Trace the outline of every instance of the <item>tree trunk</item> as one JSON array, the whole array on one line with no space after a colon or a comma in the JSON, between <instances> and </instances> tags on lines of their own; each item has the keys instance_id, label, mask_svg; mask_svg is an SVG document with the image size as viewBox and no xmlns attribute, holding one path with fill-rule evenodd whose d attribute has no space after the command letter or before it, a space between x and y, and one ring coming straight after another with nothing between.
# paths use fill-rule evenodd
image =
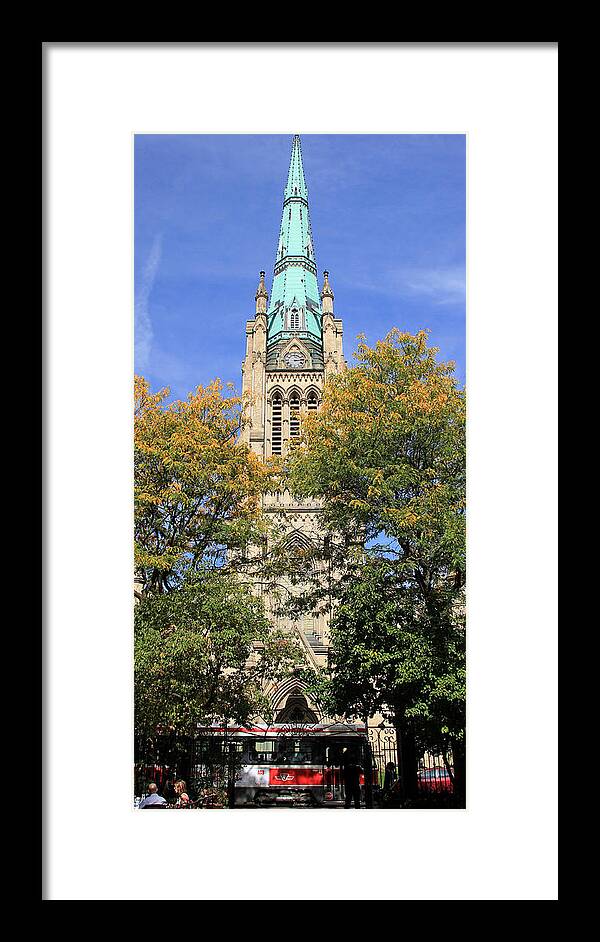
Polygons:
<instances>
[{"instance_id":1,"label":"tree trunk","mask_svg":"<svg viewBox=\"0 0 600 942\"><path fill-rule=\"evenodd\" d=\"M373 774L372 751L368 733L368 716L365 720L365 724L367 735L367 740L365 746L365 765L364 770L365 792L365 808L373 808L373 790L372 786Z\"/></svg>"},{"instance_id":2,"label":"tree trunk","mask_svg":"<svg viewBox=\"0 0 600 942\"><path fill-rule=\"evenodd\" d=\"M402 724L395 718L394 724L396 735L397 768L398 772L398 779L400 795L400 802L402 806L405 804L406 795L405 794L403 768L403 737Z\"/></svg>"},{"instance_id":3,"label":"tree trunk","mask_svg":"<svg viewBox=\"0 0 600 942\"><path fill-rule=\"evenodd\" d=\"M404 762L403 769L405 781L405 796L407 801L412 801L418 797L418 780L417 776L418 766L415 737L415 733L412 724L406 721L403 732L403 758Z\"/></svg>"},{"instance_id":4,"label":"tree trunk","mask_svg":"<svg viewBox=\"0 0 600 942\"><path fill-rule=\"evenodd\" d=\"M466 807L466 755L465 740L461 741L454 740L451 741L454 766L454 793L456 802L458 807Z\"/></svg>"},{"instance_id":5,"label":"tree trunk","mask_svg":"<svg viewBox=\"0 0 600 942\"><path fill-rule=\"evenodd\" d=\"M398 763L401 799L402 806L408 801L414 800L417 796L417 761L414 731L410 722L405 716L403 709L396 709L395 714L394 725L396 730Z\"/></svg>"}]
</instances>

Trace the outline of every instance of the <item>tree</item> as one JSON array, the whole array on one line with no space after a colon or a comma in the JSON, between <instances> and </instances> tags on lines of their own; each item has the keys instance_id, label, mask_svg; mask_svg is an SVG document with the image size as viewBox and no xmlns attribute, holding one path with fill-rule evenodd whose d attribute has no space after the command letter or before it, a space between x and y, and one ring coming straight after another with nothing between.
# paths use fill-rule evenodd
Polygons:
<instances>
[{"instance_id":1,"label":"tree","mask_svg":"<svg viewBox=\"0 0 600 942\"><path fill-rule=\"evenodd\" d=\"M266 681L278 681L296 667L299 655L296 643L268 625L261 599L252 595L248 583L262 565L261 545L267 529L261 513L261 496L274 482L277 466L263 464L239 438L247 400L225 391L218 380L189 394L186 401L167 402L168 388L152 394L145 379L135 377L135 566L143 584L135 610L135 721L137 758L142 762L167 754L181 769L189 762L190 746L197 727L214 721L245 723L258 714L268 715L269 706L263 693Z\"/></svg>"},{"instance_id":2,"label":"tree","mask_svg":"<svg viewBox=\"0 0 600 942\"><path fill-rule=\"evenodd\" d=\"M298 662L297 648L287 637L271 628L264 614L262 602L251 594L248 588L219 573L202 572L189 575L185 582L170 592L146 595L135 609L135 721L138 752L150 755L155 737L164 736L182 740L192 735L198 724L207 725L215 720L247 723L249 719L268 708L263 692L265 681L284 677Z\"/></svg>"},{"instance_id":3,"label":"tree","mask_svg":"<svg viewBox=\"0 0 600 942\"><path fill-rule=\"evenodd\" d=\"M180 584L186 573L232 565L232 561L242 559L244 549L249 543L260 542L263 527L260 511L260 497L272 481L273 468L262 463L238 437L246 403L241 397L223 393L223 386L218 379L206 387L200 386L184 400L167 404L168 388L152 394L144 377L135 377L135 570L141 574L145 591L168 591Z\"/></svg>"},{"instance_id":4,"label":"tree","mask_svg":"<svg viewBox=\"0 0 600 942\"><path fill-rule=\"evenodd\" d=\"M332 643L334 666L329 682L330 696L334 710L362 717L382 713L397 729L400 765L404 772L404 784L410 798L415 784L417 749L441 749L445 759L452 750L459 779L464 736L465 679L464 622L460 612L450 612L434 626L418 592L403 575L402 568L386 560L368 560L359 576L344 589L332 624Z\"/></svg>"},{"instance_id":5,"label":"tree","mask_svg":"<svg viewBox=\"0 0 600 942\"><path fill-rule=\"evenodd\" d=\"M371 348L362 340L355 355L356 365L329 381L320 412L303 419L303 448L297 450L289 463L289 486L294 492L324 500L323 520L331 535L327 553L334 558L335 583L326 586L337 602L332 628L332 666L329 691L339 709L364 715L366 706L390 712L408 753L415 739L451 738L459 767L464 761L464 626L461 603L465 577L465 398L454 377L452 364L437 361L438 348L428 346L426 330L413 335L394 330ZM416 759L410 760L416 780Z\"/></svg>"}]
</instances>

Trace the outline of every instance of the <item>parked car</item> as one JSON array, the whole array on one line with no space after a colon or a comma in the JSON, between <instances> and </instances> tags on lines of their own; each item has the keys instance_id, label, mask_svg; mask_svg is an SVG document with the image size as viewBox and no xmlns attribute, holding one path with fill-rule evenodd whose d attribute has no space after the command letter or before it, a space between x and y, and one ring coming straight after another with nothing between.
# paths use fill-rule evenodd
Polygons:
<instances>
[{"instance_id":1,"label":"parked car","mask_svg":"<svg viewBox=\"0 0 600 942\"><path fill-rule=\"evenodd\" d=\"M454 789L453 782L447 769L443 767L435 767L422 770L417 773L418 783L419 790L425 792L452 793Z\"/></svg>"}]
</instances>

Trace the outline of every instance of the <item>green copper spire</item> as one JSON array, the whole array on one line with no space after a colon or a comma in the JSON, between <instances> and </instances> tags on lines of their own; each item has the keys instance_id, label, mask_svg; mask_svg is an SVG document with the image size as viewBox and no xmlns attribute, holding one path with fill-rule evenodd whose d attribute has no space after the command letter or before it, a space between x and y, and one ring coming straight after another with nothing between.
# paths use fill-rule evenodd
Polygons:
<instances>
[{"instance_id":1,"label":"green copper spire","mask_svg":"<svg viewBox=\"0 0 600 942\"><path fill-rule=\"evenodd\" d=\"M268 344L294 336L322 344L321 313L317 275L309 212L308 193L304 173L299 135L295 135L293 139L289 172L284 194L283 214L274 272L274 277L267 317L268 328L267 339Z\"/></svg>"}]
</instances>

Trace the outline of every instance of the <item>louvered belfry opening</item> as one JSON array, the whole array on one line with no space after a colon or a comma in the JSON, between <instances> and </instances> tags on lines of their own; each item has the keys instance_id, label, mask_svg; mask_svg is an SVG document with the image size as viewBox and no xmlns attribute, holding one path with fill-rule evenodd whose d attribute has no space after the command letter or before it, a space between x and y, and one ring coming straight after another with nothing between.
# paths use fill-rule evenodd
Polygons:
<instances>
[{"instance_id":1,"label":"louvered belfry opening","mask_svg":"<svg viewBox=\"0 0 600 942\"><path fill-rule=\"evenodd\" d=\"M271 433L272 455L282 455L282 400L280 396L276 395L273 399L272 404L272 428Z\"/></svg>"},{"instance_id":2,"label":"louvered belfry opening","mask_svg":"<svg viewBox=\"0 0 600 942\"><path fill-rule=\"evenodd\" d=\"M290 414L290 435L291 443L300 436L300 399L297 393L293 393L290 398L289 402Z\"/></svg>"}]
</instances>

